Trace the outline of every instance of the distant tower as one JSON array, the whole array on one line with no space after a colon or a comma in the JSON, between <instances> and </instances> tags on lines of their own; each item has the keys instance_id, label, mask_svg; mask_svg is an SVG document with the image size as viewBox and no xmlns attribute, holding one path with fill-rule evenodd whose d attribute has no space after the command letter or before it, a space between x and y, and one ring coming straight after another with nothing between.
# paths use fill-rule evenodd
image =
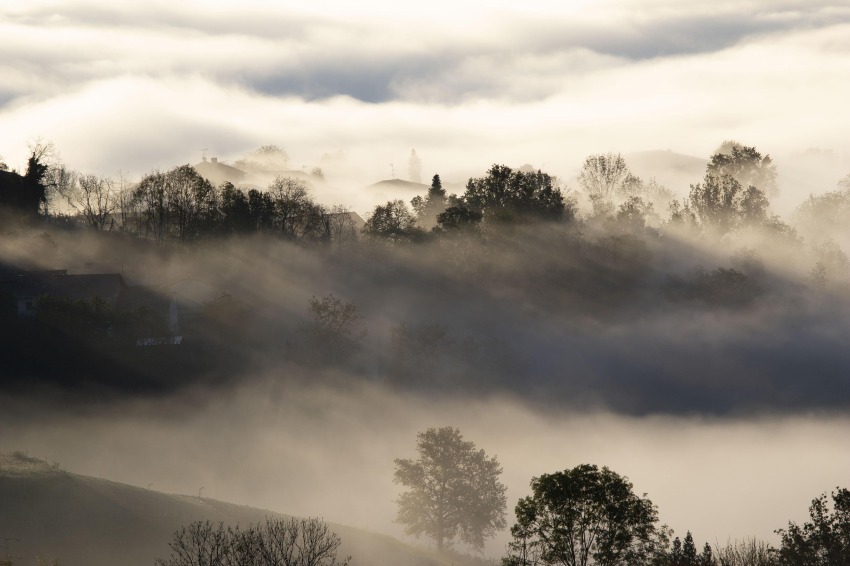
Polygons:
<instances>
[{"instance_id":1,"label":"distant tower","mask_svg":"<svg viewBox=\"0 0 850 566\"><path fill-rule=\"evenodd\" d=\"M408 163L408 180L415 183L421 183L421 162L414 148L413 150L412 148L410 157Z\"/></svg>"}]
</instances>

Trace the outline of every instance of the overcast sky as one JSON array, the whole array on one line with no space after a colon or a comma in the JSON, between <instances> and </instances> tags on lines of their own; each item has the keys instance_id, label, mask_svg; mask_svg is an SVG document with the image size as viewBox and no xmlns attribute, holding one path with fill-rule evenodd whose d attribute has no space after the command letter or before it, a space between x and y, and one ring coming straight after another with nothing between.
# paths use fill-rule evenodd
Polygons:
<instances>
[{"instance_id":1,"label":"overcast sky","mask_svg":"<svg viewBox=\"0 0 850 566\"><path fill-rule=\"evenodd\" d=\"M0 0L0 153L12 167L24 167L27 142L39 137L54 142L71 168L111 174L119 170L135 174L200 160L201 152L231 160L263 144L286 147L296 167L318 165L323 154L343 150L369 177L389 178L391 162L402 170L412 147L417 149L426 175L462 176L498 162L516 166L528 162L560 175L574 171L589 152L669 149L706 158L724 139L733 138L777 156L818 146L845 158L850 152L850 114L845 110L850 93L850 7L842 0L587 0L522 2L434 0L427 3L325 0L311 2L152 0L141 3L110 0Z\"/></svg>"}]
</instances>

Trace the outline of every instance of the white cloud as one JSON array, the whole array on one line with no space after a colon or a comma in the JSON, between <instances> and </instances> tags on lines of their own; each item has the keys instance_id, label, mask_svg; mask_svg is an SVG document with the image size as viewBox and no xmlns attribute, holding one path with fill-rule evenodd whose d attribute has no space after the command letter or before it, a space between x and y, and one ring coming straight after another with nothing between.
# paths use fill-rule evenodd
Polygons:
<instances>
[{"instance_id":1,"label":"white cloud","mask_svg":"<svg viewBox=\"0 0 850 566\"><path fill-rule=\"evenodd\" d=\"M674 2L667 0L626 0L597 3L536 3L528 8L511 3L438 3L427 10L387 9L376 3L323 2L293 9L260 0L243 5L160 2L143 7L102 2L40 2L6 8L0 31L0 51L17 55L3 58L0 115L5 144L0 150L13 167L24 163L26 141L38 136L54 140L71 167L108 173L121 169L137 173L199 159L201 147L229 159L263 143L284 144L297 162L315 164L324 152L346 149L371 181L386 175L389 163L403 164L412 146L418 149L427 172L463 175L480 173L493 161L516 165L527 161L568 177L588 152L669 148L705 157L723 139L736 138L774 155L814 146L848 152L846 101L848 97L850 11L830 2Z\"/></svg>"}]
</instances>

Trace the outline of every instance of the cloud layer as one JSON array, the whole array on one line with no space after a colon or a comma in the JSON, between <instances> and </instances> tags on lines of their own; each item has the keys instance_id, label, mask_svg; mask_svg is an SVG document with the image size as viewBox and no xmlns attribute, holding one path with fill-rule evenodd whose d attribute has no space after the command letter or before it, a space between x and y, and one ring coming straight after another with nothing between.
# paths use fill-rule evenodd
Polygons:
<instances>
[{"instance_id":1,"label":"cloud layer","mask_svg":"<svg viewBox=\"0 0 850 566\"><path fill-rule=\"evenodd\" d=\"M412 146L422 155L424 170L462 179L494 162L531 163L568 177L588 152L669 148L705 157L725 138L739 138L775 155L817 146L847 153L845 100L848 96L850 10L836 2L679 2L644 0L536 4L520 8L511 3L431 3L428 8L388 8L382 3L323 2L295 9L269 2L229 3L150 3L140 6L83 0L35 2L2 8L0 123L5 135L0 152L13 168L23 166L27 141L40 136L54 141L71 167L108 173L123 170L134 174L199 159L202 147L223 158L236 158L265 142L286 146L295 161L314 165L326 151L347 150L372 180L390 176L389 163L403 164Z\"/></svg>"}]
</instances>

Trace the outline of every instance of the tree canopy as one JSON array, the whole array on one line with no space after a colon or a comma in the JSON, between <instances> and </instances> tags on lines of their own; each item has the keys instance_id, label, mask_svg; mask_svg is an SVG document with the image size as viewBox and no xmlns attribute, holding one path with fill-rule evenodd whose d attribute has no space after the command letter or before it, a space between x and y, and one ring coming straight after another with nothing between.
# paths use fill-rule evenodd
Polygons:
<instances>
[{"instance_id":1,"label":"tree canopy","mask_svg":"<svg viewBox=\"0 0 850 566\"><path fill-rule=\"evenodd\" d=\"M656 528L657 509L649 499L635 495L629 480L604 467L585 464L563 471L534 478L531 483L532 495L519 500L516 509L517 522L510 531L513 536L508 555L503 561L503 566L529 566L533 564L547 565L584 566L595 564L608 566L645 564L666 547L665 531Z\"/></svg>"},{"instance_id":2,"label":"tree canopy","mask_svg":"<svg viewBox=\"0 0 850 566\"><path fill-rule=\"evenodd\" d=\"M475 549L482 549L486 540L505 527L506 487L498 480L502 470L495 456L489 459L483 450L477 450L473 442L465 441L457 428L444 427L437 429L431 428L417 435L418 459L395 459L395 481L409 489L399 496L397 522L402 523L407 533L418 537L424 534L436 542L437 549L441 551L456 538Z\"/></svg>"},{"instance_id":3,"label":"tree canopy","mask_svg":"<svg viewBox=\"0 0 850 566\"><path fill-rule=\"evenodd\" d=\"M508 222L532 219L560 219L565 211L565 201L562 193L551 176L540 171L530 173L512 169L503 165L493 165L485 177L469 179L463 198L463 203L467 208L481 213L487 222Z\"/></svg>"},{"instance_id":4,"label":"tree canopy","mask_svg":"<svg viewBox=\"0 0 850 566\"><path fill-rule=\"evenodd\" d=\"M809 509L811 521L800 525L790 521L786 529L780 529L775 532L781 536L781 546L778 553L779 564L787 566L804 564L808 566L827 566L850 564L850 490L843 488L837 488L831 495L832 502L831 509L827 495L823 494L813 500Z\"/></svg>"}]
</instances>

